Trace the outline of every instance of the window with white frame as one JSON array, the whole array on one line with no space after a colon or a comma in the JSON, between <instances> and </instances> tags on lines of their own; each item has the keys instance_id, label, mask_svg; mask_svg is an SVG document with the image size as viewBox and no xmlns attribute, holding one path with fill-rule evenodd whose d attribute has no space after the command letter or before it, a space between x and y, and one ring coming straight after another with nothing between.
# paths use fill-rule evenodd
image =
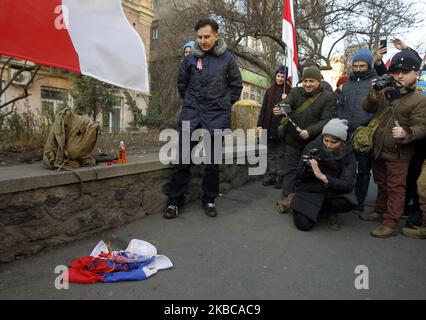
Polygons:
<instances>
[{"instance_id":1,"label":"window with white frame","mask_svg":"<svg viewBox=\"0 0 426 320\"><path fill-rule=\"evenodd\" d=\"M242 99L247 99L254 100L262 104L265 91L266 90L262 87L258 86L245 82L243 84Z\"/></svg>"},{"instance_id":2,"label":"window with white frame","mask_svg":"<svg viewBox=\"0 0 426 320\"><path fill-rule=\"evenodd\" d=\"M123 128L123 122L124 114L123 116L124 108L124 101L123 97L119 96L115 96L113 101L114 106L110 112L104 112L102 115L102 123L104 132L115 133L120 132Z\"/></svg>"},{"instance_id":3,"label":"window with white frame","mask_svg":"<svg viewBox=\"0 0 426 320\"><path fill-rule=\"evenodd\" d=\"M54 114L68 106L70 101L69 98L68 90L60 88L45 86L41 86L41 97L42 113L43 117L47 120L54 120Z\"/></svg>"}]
</instances>

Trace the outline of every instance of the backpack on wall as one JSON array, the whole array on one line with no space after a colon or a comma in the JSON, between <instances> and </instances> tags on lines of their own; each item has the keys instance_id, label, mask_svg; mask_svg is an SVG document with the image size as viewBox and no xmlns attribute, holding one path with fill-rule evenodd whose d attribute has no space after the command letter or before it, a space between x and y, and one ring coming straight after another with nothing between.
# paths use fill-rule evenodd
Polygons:
<instances>
[{"instance_id":1,"label":"backpack on wall","mask_svg":"<svg viewBox=\"0 0 426 320\"><path fill-rule=\"evenodd\" d=\"M60 170L61 168L70 169L77 168L81 166L92 166L96 165L96 161L94 157L89 154L93 149L97 140L99 128L99 124L91 120L88 116L78 115L68 107L56 114L55 119L49 132L48 138L45 144L43 154L43 162L44 166L50 169L56 169Z\"/></svg>"}]
</instances>

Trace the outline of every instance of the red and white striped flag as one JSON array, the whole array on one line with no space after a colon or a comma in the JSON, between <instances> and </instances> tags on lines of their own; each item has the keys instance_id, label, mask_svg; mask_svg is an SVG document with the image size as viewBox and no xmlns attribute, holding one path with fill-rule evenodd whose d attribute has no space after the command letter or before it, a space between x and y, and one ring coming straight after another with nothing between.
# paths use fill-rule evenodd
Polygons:
<instances>
[{"instance_id":1,"label":"red and white striped flag","mask_svg":"<svg viewBox=\"0 0 426 320\"><path fill-rule=\"evenodd\" d=\"M143 92L149 92L147 61L144 44L125 16L120 0L0 0L0 54L31 61L41 65L52 66L90 76L111 84Z\"/></svg>"},{"instance_id":2,"label":"red and white striped flag","mask_svg":"<svg viewBox=\"0 0 426 320\"><path fill-rule=\"evenodd\" d=\"M287 45L287 55L285 63L288 67L289 73L289 77L291 77L293 87L297 86L299 79L297 65L298 67L298 57L296 37L295 27L295 23L293 5L293 0L283 0L283 29L282 38L283 42Z\"/></svg>"}]
</instances>

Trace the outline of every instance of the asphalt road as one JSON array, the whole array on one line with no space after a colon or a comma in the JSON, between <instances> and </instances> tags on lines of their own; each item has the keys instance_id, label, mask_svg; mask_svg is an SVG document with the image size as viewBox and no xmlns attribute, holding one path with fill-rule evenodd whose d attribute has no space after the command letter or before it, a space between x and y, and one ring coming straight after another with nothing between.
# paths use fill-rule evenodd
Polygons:
<instances>
[{"instance_id":1,"label":"asphalt road","mask_svg":"<svg viewBox=\"0 0 426 320\"><path fill-rule=\"evenodd\" d=\"M190 203L179 218L167 221L158 215L149 216L125 226L61 246L47 249L33 257L0 266L0 299L153 299L164 300L198 299L209 300L246 299L251 300L306 299L426 299L426 241L407 238L400 234L386 239L377 239L368 234L378 223L361 221L354 213L341 215L342 229L338 231L328 230L325 220L321 220L311 232L297 231L290 215L280 215L275 211L274 204L281 192L257 182L229 192L217 200L219 216L211 219L205 215L199 203ZM76 258L88 255L100 239L112 241L114 249L125 249L129 241L135 238L147 241L156 246L158 253L168 256L175 266L171 269L162 271L143 281L85 285L71 283L68 290L57 290L54 285L57 275L54 271L56 266L66 264ZM355 285L360 274L355 274L355 268L360 265L366 266L368 270L368 289L357 289ZM373 201L375 191L372 187L369 196L369 204ZM363 284L367 285L365 277Z\"/></svg>"}]
</instances>

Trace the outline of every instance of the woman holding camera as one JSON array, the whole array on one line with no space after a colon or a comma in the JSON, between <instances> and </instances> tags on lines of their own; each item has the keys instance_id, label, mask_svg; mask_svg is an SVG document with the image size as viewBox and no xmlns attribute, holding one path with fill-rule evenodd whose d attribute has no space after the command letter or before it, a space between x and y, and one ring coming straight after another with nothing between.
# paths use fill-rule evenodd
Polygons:
<instances>
[{"instance_id":1,"label":"woman holding camera","mask_svg":"<svg viewBox=\"0 0 426 320\"><path fill-rule=\"evenodd\" d=\"M298 165L296 191L290 206L293 211L293 217L295 225L299 230L308 231L312 229L321 214L328 214L328 226L335 230L340 229L340 225L338 221L338 213L348 212L358 204L355 196L353 192L356 174L356 159L353 153L351 141L347 141L348 121L335 118L330 120L324 127L321 135L307 145L304 150L302 158Z\"/></svg>"}]
</instances>

